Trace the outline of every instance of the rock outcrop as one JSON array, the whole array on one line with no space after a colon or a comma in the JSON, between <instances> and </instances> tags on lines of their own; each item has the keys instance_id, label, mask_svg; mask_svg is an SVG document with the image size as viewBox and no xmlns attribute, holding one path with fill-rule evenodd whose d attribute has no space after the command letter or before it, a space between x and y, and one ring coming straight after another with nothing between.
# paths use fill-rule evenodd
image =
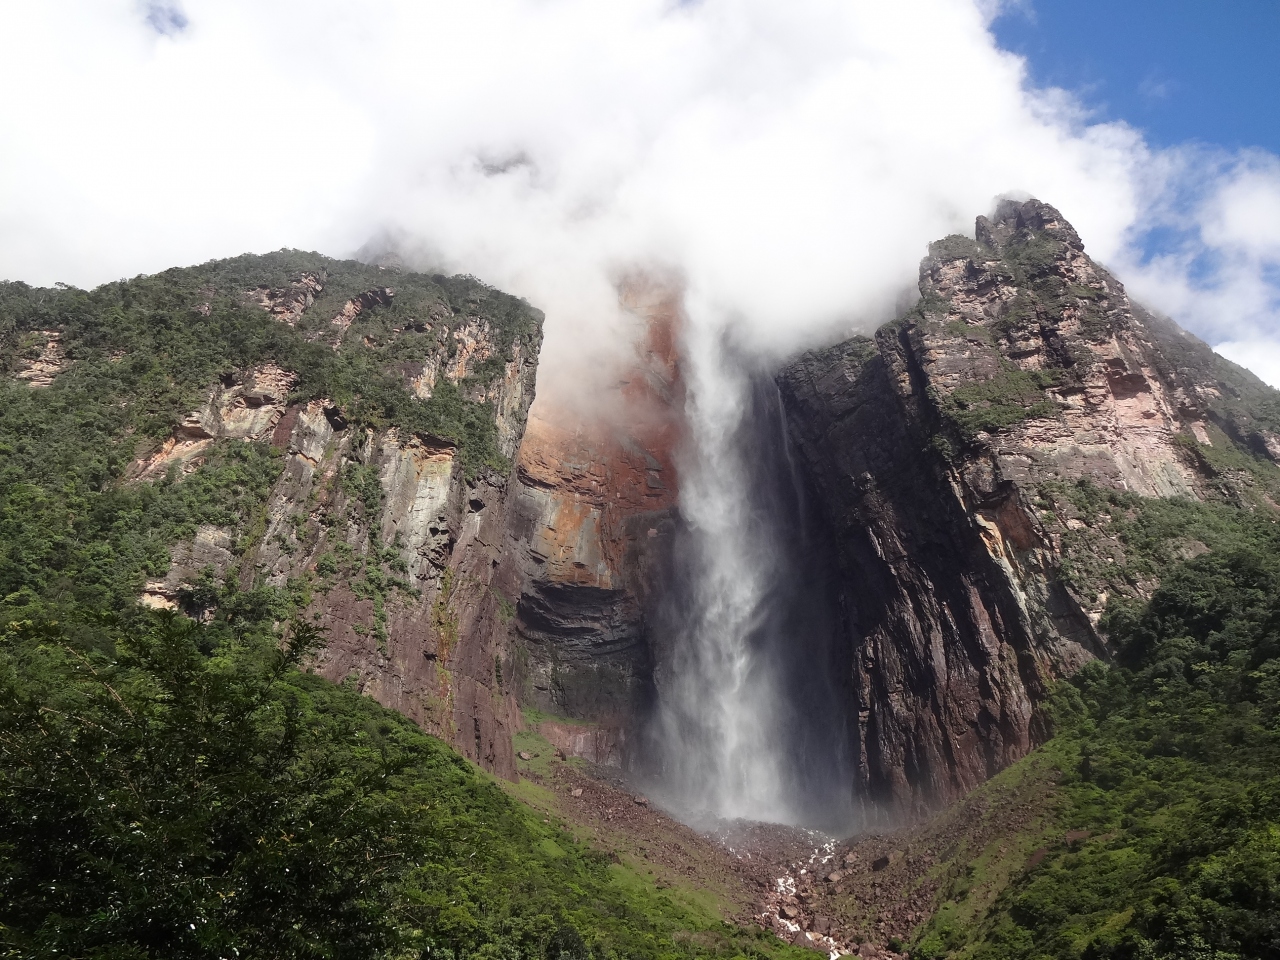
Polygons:
<instances>
[{"instance_id":1,"label":"rock outcrop","mask_svg":"<svg viewBox=\"0 0 1280 960\"><path fill-rule=\"evenodd\" d=\"M201 457L215 439L269 440L284 413L287 399L298 378L296 374L282 369L273 362L256 367L243 377L230 376L210 389L206 404L186 417L158 449L132 463L126 475L132 479L153 479L164 475L173 465L181 473L188 473L199 465Z\"/></svg>"},{"instance_id":2,"label":"rock outcrop","mask_svg":"<svg viewBox=\"0 0 1280 960\"><path fill-rule=\"evenodd\" d=\"M23 361L16 374L17 379L25 381L34 388L48 387L57 375L63 371L69 362L63 348L61 332L56 330L36 330L34 335L42 341L39 345L37 354Z\"/></svg>"},{"instance_id":3,"label":"rock outcrop","mask_svg":"<svg viewBox=\"0 0 1280 960\"><path fill-rule=\"evenodd\" d=\"M294 327L298 320L324 290L324 278L320 273L308 271L300 274L285 287L273 288L269 285L257 287L246 294L246 300L260 307L282 322ZM204 315L208 315L210 305L206 303L196 309Z\"/></svg>"},{"instance_id":4,"label":"rock outcrop","mask_svg":"<svg viewBox=\"0 0 1280 960\"><path fill-rule=\"evenodd\" d=\"M626 728L650 690L653 665L647 630L654 605L666 586L668 552L675 527L678 486L673 455L681 434L682 389L674 346L680 317L678 293L638 279L622 287L622 303L644 323L647 334L633 365L617 382L617 396L601 398L601 407L625 411L606 420L546 404L534 406L518 457L504 550L513 562L505 568L501 592L518 600L510 630L522 657L518 679L528 704L553 713L598 722L588 752L617 762Z\"/></svg>"},{"instance_id":5,"label":"rock outcrop","mask_svg":"<svg viewBox=\"0 0 1280 960\"><path fill-rule=\"evenodd\" d=\"M1220 484L1194 453L1201 444L1235 442L1267 454L1272 428L1249 411L1267 388L1181 331L1130 302L1121 284L1086 256L1078 236L1055 209L1036 201L1003 203L993 219L978 218L975 239L952 237L933 245L921 268L919 305L872 338L856 338L798 359L778 376L791 430L839 546L857 715L857 794L883 809L924 811L955 798L1030 750L1046 733L1039 709L1051 681L1108 652L1095 624L1103 597L1084 598L1063 577L1061 539L1037 502L1042 485L1080 480L1149 497L1205 498Z\"/></svg>"},{"instance_id":6,"label":"rock outcrop","mask_svg":"<svg viewBox=\"0 0 1280 960\"><path fill-rule=\"evenodd\" d=\"M239 297L299 331L302 340L328 343L336 350L380 351L382 369L406 388L405 400L429 410L434 388L446 381L451 390L443 416L472 417L461 440L390 426L352 424L347 406L322 396L294 396L299 376L271 362L223 379L160 447L135 462L126 475L133 482L151 482L174 470L183 475L197 469L217 443L231 441L268 443L283 454L281 472L259 513L231 529L202 525L191 540L175 545L167 575L148 582L140 600L153 608L180 609L195 617L213 616L218 589L267 590L287 599L295 615L322 627L328 642L309 668L337 682L347 683L409 717L500 776L515 777L512 736L521 724L514 679L517 661L510 630L514 601L500 591L499 582L518 582L507 543L513 467L495 468L495 457L512 458L519 447L533 396L542 317L525 304L471 280L401 275L402 285L351 289L358 279L308 270L284 286L263 285ZM494 447L480 463L461 444L481 442L489 429Z\"/></svg>"}]
</instances>

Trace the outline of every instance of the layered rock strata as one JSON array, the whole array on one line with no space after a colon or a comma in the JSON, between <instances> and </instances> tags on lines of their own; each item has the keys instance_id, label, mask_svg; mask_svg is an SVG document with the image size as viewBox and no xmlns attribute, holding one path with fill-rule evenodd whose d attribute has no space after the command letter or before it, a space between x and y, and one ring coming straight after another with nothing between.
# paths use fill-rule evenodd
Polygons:
<instances>
[{"instance_id":1,"label":"layered rock strata","mask_svg":"<svg viewBox=\"0 0 1280 960\"><path fill-rule=\"evenodd\" d=\"M286 401L298 378L296 374L282 369L273 362L255 368L242 378L230 377L212 387L203 406L190 414L178 425L158 450L132 464L127 475L132 479L155 479L174 467L181 473L187 473L196 468L212 442L217 439L269 440L285 411Z\"/></svg>"},{"instance_id":2,"label":"layered rock strata","mask_svg":"<svg viewBox=\"0 0 1280 960\"><path fill-rule=\"evenodd\" d=\"M975 239L952 237L933 245L921 268L921 301L907 316L876 333L802 356L778 376L792 434L840 547L844 625L853 649L853 689L858 718L856 793L878 810L923 811L952 800L1030 750L1046 733L1039 709L1053 680L1108 652L1095 624L1103 597L1086 600L1070 587L1061 572L1061 542L1036 505L1042 484L1080 480L1149 497L1206 497L1212 482L1193 452L1199 442L1240 442L1265 452L1273 431L1248 413L1250 393L1264 387L1185 334L1131 302L1120 283L1087 257L1075 231L1052 206L1005 201L992 219L978 218Z\"/></svg>"},{"instance_id":3,"label":"layered rock strata","mask_svg":"<svg viewBox=\"0 0 1280 960\"><path fill-rule=\"evenodd\" d=\"M668 554L675 527L678 487L673 454L681 432L682 393L674 341L680 319L678 292L638 278L622 286L622 303L643 324L646 334L633 363L617 380L616 395L600 398L600 408L619 412L605 418L549 404L535 405L519 451L504 550L513 562L504 567L501 592L517 599L511 631L522 657L519 678L526 702L544 711L595 722L585 756L621 763L625 730L650 693L653 664L648 633L654 606L667 588ZM564 746L577 753L576 740L567 739Z\"/></svg>"},{"instance_id":4,"label":"layered rock strata","mask_svg":"<svg viewBox=\"0 0 1280 960\"><path fill-rule=\"evenodd\" d=\"M63 371L69 362L63 348L61 332L56 330L43 330L34 332L42 341L37 355L22 362L16 374L17 379L25 381L34 388L41 388L49 386L57 375Z\"/></svg>"},{"instance_id":5,"label":"layered rock strata","mask_svg":"<svg viewBox=\"0 0 1280 960\"><path fill-rule=\"evenodd\" d=\"M260 512L233 529L202 525L192 540L175 545L167 576L147 583L142 603L209 617L210 588L273 589L293 603L297 615L322 627L328 642L309 668L334 681L350 684L453 744L461 753L502 776L515 777L512 736L522 723L515 695L516 654L511 639L512 600L501 592L498 581L514 579L507 539L511 473L467 461L457 442L425 433L352 426L342 405L322 397L292 398L299 376L270 362L213 385L204 404L181 422L160 448L135 462L127 475L135 482L150 482L174 469L183 474L197 468L215 443L241 440L268 443L283 454L283 468ZM499 453L512 458L519 446L533 397L541 319L535 310L466 279L447 295L422 276L403 278L421 302L404 306L398 291L385 286L338 301L319 299L334 280L317 271L304 273L287 287L260 287L243 297L311 339L321 339L344 351L348 335L365 350L386 346L389 370L409 386L429 368L474 410L490 417ZM428 390L416 392L423 404L432 398Z\"/></svg>"}]
</instances>

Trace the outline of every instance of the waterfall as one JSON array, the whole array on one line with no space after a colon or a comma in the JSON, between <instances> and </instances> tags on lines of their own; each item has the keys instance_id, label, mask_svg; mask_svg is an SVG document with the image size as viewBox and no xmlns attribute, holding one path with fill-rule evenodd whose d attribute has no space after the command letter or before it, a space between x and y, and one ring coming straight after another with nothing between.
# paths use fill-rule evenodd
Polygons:
<instances>
[{"instance_id":1,"label":"waterfall","mask_svg":"<svg viewBox=\"0 0 1280 960\"><path fill-rule=\"evenodd\" d=\"M685 356L689 441L681 462L681 513L686 527L676 555L682 589L671 602L656 680L658 701L649 741L660 759L660 779L653 792L688 821L740 818L837 829L852 823L851 773L848 760L847 692L841 688L848 645L839 643L832 554L808 512L803 479L791 455L780 400L773 380L706 323L688 329Z\"/></svg>"}]
</instances>

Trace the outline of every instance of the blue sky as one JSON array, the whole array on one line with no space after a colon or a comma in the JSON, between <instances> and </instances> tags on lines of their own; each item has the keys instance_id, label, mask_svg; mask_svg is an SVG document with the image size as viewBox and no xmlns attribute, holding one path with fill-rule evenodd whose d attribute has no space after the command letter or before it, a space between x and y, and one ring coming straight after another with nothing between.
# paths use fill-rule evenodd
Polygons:
<instances>
[{"instance_id":1,"label":"blue sky","mask_svg":"<svg viewBox=\"0 0 1280 960\"><path fill-rule=\"evenodd\" d=\"M1102 119L1122 119L1143 130L1152 146L1167 147L1200 140L1232 149L1259 147L1280 154L1280 2L1269 0L1030 0L1010 7L994 24L1000 46L1027 57L1035 85L1061 87L1074 93Z\"/></svg>"}]
</instances>

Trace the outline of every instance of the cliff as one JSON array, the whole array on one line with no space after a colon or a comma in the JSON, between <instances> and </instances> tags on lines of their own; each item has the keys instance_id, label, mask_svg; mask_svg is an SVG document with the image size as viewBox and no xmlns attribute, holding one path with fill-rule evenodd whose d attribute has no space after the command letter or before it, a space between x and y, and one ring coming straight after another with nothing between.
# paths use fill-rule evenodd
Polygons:
<instances>
[{"instance_id":1,"label":"cliff","mask_svg":"<svg viewBox=\"0 0 1280 960\"><path fill-rule=\"evenodd\" d=\"M269 445L282 453L279 474L254 514L230 525L206 525L172 548L168 572L146 583L141 601L149 607L181 609L194 617L215 618L227 592L274 591L291 615L323 627L328 643L308 669L353 688L404 714L478 763L504 776L515 776L512 736L521 724L512 679L516 658L507 637L512 603L501 591L510 479L534 391L541 316L522 303L472 280L385 272L318 259L313 269L294 270L279 287L265 281L236 291L242 304L291 329L286 336L322 348L230 371L208 388L204 403L187 415L164 441L135 460L125 475L136 484L193 474L217 444L238 441ZM361 371L350 387L316 368L326 351L338 365ZM356 281L371 276L379 282L362 290ZM377 416L368 416L368 404L378 396ZM226 292L211 286L209 299Z\"/></svg>"},{"instance_id":2,"label":"cliff","mask_svg":"<svg viewBox=\"0 0 1280 960\"><path fill-rule=\"evenodd\" d=\"M515 776L512 742L524 706L558 715L541 729L561 750L612 765L646 760L635 744L687 619L689 544L680 514L676 452L685 439L679 291L637 276L622 283L619 295L645 336L595 412L533 402L541 314L472 278L433 276L288 252L212 263L83 291L0 284L0 369L6 373L5 492L25 520L0 563L6 617L64 619L66 602L126 621L138 606L180 611L234 635L302 618L324 627L328 643L310 669L379 699L499 775ZM1110 600L1150 596L1167 561L1213 549L1215 510L1274 511L1280 499L1280 396L1126 295L1123 286L1087 256L1076 233L1051 206L1006 203L970 237L936 242L921 267L919 304L877 333L805 355L784 368L740 428L749 483L773 529L817 514L813 536L776 536L787 575L771 583L767 644L795 737L794 768L818 768L804 744L836 745L840 783L849 739L854 794L876 812L921 812L953 799L1026 753L1047 734L1042 708L1052 681L1109 652L1102 614ZM840 700L840 710L816 709L816 681ZM58 576L41 574L26 558L40 554Z\"/></svg>"},{"instance_id":3,"label":"cliff","mask_svg":"<svg viewBox=\"0 0 1280 960\"><path fill-rule=\"evenodd\" d=\"M631 362L624 365L609 395L601 396L596 412L575 411L552 403L535 403L518 456L505 533L500 590L517 600L508 638L519 654L516 677L523 703L542 711L590 722L590 727L544 723L542 732L568 753L615 765L623 763L626 733L651 694L653 668L652 627L661 599L669 590L671 544L678 524L675 449L681 438L683 394L675 350L680 316L678 293L649 279L634 276L620 287L620 302L644 332Z\"/></svg>"},{"instance_id":4,"label":"cliff","mask_svg":"<svg viewBox=\"0 0 1280 960\"><path fill-rule=\"evenodd\" d=\"M1087 256L1075 231L1051 206L1004 201L993 219L978 218L975 239L954 236L934 244L921 266L920 301L911 311L870 338L859 337L797 359L778 375L790 430L838 544L842 573L842 616L850 645L857 724L857 795L882 808L921 812L956 798L1029 751L1047 732L1041 709L1052 681L1109 652L1097 618L1116 589L1140 595L1155 581L1086 576L1092 558L1123 562L1123 546L1100 518L1083 516L1071 503L1095 490L1123 493L1131 513L1140 498L1231 502L1245 507L1272 508L1278 415L1275 393L1170 323L1131 302L1120 283Z\"/></svg>"},{"instance_id":5,"label":"cliff","mask_svg":"<svg viewBox=\"0 0 1280 960\"><path fill-rule=\"evenodd\" d=\"M583 721L552 724L544 731L568 752L620 764L627 726L649 696L653 669L648 620L667 587L666 557L676 517L675 449L683 394L676 362L679 295L641 275L624 281L619 294L642 334L632 361L591 413L543 403L532 411L542 316L527 305L468 277L433 276L285 251L172 270L87 291L0 285L0 366L24 408L15 423L33 476L49 471L25 430L72 411L96 428L67 436L77 454L50 454L58 463L90 465L93 498L118 489L120 502L148 504L133 530L122 525L110 589L97 589L98 567L85 582L113 607L177 611L234 633L302 618L324 628L327 644L310 669L377 698L501 776L515 776L511 736L523 721L516 703Z\"/></svg>"}]
</instances>

